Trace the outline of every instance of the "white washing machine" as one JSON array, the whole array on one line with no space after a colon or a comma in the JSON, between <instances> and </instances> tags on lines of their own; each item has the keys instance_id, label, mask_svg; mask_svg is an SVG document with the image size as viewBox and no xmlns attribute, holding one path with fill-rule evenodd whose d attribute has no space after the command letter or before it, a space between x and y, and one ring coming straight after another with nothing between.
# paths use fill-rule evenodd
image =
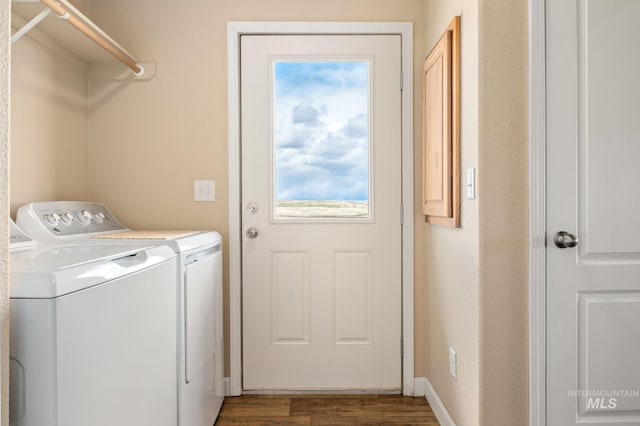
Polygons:
<instances>
[{"instance_id":1,"label":"white washing machine","mask_svg":"<svg viewBox=\"0 0 640 426\"><path fill-rule=\"evenodd\" d=\"M176 335L175 253L164 246L156 247L138 244L33 244L27 236L11 224L10 292L10 425L49 426L175 425L177 416L176 406L175 345Z\"/></svg>"},{"instance_id":2,"label":"white washing machine","mask_svg":"<svg viewBox=\"0 0 640 426\"><path fill-rule=\"evenodd\" d=\"M39 202L22 206L18 212L18 224L37 240L53 242L88 240L116 244L133 239L155 245L161 244L170 248L177 254L177 340L178 424L182 426L212 426L224 401L222 254L222 239L219 233L202 231L133 231L122 225L104 204L84 202Z\"/></svg>"}]
</instances>

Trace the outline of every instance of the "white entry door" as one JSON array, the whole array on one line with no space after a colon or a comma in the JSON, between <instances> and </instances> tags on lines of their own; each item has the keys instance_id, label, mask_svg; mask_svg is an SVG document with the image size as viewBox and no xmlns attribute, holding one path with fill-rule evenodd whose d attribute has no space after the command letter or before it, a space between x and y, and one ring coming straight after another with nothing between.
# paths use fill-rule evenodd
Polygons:
<instances>
[{"instance_id":1,"label":"white entry door","mask_svg":"<svg viewBox=\"0 0 640 426\"><path fill-rule=\"evenodd\" d=\"M242 229L243 388L247 390L401 389L401 39L399 35L366 35L252 36L241 37Z\"/></svg>"},{"instance_id":2,"label":"white entry door","mask_svg":"<svg viewBox=\"0 0 640 426\"><path fill-rule=\"evenodd\" d=\"M548 196L547 291L547 424L564 426L587 423L593 424L640 425L640 67L640 0L547 0L547 192Z\"/></svg>"}]
</instances>

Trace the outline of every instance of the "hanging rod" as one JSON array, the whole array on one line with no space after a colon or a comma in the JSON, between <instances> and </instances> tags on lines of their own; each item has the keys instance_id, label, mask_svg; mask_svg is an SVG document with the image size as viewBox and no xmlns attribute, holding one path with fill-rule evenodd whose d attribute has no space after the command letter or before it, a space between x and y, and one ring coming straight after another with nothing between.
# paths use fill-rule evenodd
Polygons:
<instances>
[{"instance_id":1,"label":"hanging rod","mask_svg":"<svg viewBox=\"0 0 640 426\"><path fill-rule=\"evenodd\" d=\"M135 75L143 75L144 69L137 64L137 60L123 48L66 0L40 0L44 5L48 7L61 18L65 20L117 59L123 63L133 71ZM74 14L69 14L70 10Z\"/></svg>"},{"instance_id":2,"label":"hanging rod","mask_svg":"<svg viewBox=\"0 0 640 426\"><path fill-rule=\"evenodd\" d=\"M56 14L59 18L65 20L121 62L131 69L136 77L141 77L144 73L144 69L135 58L94 23L66 0L38 0ZM43 11L12 37L12 43L40 22L48 13Z\"/></svg>"}]
</instances>

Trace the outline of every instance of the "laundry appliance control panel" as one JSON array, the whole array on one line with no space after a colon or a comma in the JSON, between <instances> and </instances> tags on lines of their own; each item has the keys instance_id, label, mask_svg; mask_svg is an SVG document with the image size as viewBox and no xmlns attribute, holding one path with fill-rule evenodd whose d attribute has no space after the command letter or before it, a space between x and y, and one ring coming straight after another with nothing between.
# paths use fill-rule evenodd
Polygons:
<instances>
[{"instance_id":1,"label":"laundry appliance control panel","mask_svg":"<svg viewBox=\"0 0 640 426\"><path fill-rule=\"evenodd\" d=\"M122 231L127 229L117 220L105 205L99 203L83 202L64 202L54 201L52 202L34 202L21 207L18 212L17 220L20 227L26 230L33 236L44 235L60 237L71 237L89 234Z\"/></svg>"}]
</instances>

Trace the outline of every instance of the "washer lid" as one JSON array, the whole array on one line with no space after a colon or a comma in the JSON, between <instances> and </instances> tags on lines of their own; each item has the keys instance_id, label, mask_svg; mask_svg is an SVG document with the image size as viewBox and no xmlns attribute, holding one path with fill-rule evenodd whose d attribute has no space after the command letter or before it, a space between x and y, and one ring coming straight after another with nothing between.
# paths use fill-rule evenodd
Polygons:
<instances>
[{"instance_id":1,"label":"washer lid","mask_svg":"<svg viewBox=\"0 0 640 426\"><path fill-rule=\"evenodd\" d=\"M37 243L34 241L16 225L14 221L10 219L10 250L11 252L33 248Z\"/></svg>"},{"instance_id":2,"label":"washer lid","mask_svg":"<svg viewBox=\"0 0 640 426\"><path fill-rule=\"evenodd\" d=\"M175 258L175 253L167 247L142 247L138 245L79 245L47 246L14 254L11 259L10 298L52 298L94 286L134 273Z\"/></svg>"}]
</instances>

